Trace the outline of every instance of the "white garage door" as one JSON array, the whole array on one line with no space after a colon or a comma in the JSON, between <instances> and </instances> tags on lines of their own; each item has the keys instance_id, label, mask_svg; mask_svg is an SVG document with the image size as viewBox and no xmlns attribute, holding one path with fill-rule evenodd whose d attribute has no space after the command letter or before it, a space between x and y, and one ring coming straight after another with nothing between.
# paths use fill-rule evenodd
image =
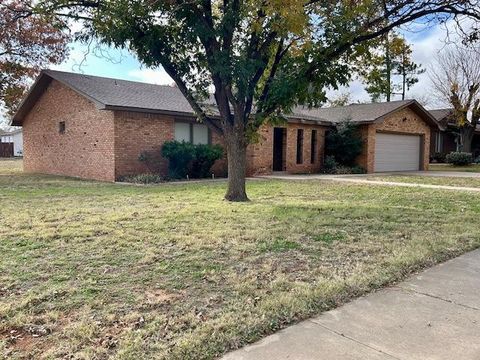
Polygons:
<instances>
[{"instance_id":1,"label":"white garage door","mask_svg":"<svg viewBox=\"0 0 480 360\"><path fill-rule=\"evenodd\" d=\"M415 135L405 135L377 133L376 135L375 152L375 172L398 171L419 170L420 164L420 158L421 136Z\"/></svg>"}]
</instances>

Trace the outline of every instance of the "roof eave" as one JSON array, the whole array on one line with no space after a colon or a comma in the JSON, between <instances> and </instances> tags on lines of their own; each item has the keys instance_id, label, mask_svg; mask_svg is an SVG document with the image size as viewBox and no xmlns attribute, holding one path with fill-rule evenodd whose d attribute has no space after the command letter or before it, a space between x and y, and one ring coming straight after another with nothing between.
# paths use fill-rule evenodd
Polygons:
<instances>
[{"instance_id":1,"label":"roof eave","mask_svg":"<svg viewBox=\"0 0 480 360\"><path fill-rule=\"evenodd\" d=\"M103 107L103 110L118 111L123 111L136 112L145 113L158 114L172 116L196 117L195 112L188 112L168 110L158 109L154 109L135 107L115 105L110 105L108 104ZM221 118L217 115L211 115L209 116L215 119Z\"/></svg>"},{"instance_id":2,"label":"roof eave","mask_svg":"<svg viewBox=\"0 0 480 360\"><path fill-rule=\"evenodd\" d=\"M47 75L43 70L36 79L30 89L24 97L18 107L14 115L12 116L10 126L22 126L23 120L26 115L33 106L36 101L42 95L44 91L51 81L51 77Z\"/></svg>"}]
</instances>

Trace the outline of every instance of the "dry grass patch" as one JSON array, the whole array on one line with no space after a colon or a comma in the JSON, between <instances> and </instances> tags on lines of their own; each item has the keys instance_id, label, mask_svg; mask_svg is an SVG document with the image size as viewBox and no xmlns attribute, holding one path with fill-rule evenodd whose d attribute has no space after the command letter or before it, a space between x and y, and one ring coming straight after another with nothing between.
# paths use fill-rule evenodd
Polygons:
<instances>
[{"instance_id":1,"label":"dry grass patch","mask_svg":"<svg viewBox=\"0 0 480 360\"><path fill-rule=\"evenodd\" d=\"M251 203L234 204L222 201L225 183L133 187L48 176L25 175L11 170L0 170L11 174L0 177L0 200L3 208L0 223L0 354L9 359L45 358L120 359L154 358L163 359L211 359L294 322L338 305L356 296L398 280L419 269L480 246L480 229L477 225L480 209L479 195L423 189L410 189L310 181L255 181L248 184ZM47 331L30 334L31 327ZM12 329L22 335L12 340Z\"/></svg>"}]
</instances>

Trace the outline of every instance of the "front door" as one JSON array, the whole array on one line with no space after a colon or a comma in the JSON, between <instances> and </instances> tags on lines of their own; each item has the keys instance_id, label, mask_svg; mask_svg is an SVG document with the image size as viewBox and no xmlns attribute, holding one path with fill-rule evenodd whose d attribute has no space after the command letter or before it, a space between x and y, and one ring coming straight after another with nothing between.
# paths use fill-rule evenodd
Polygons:
<instances>
[{"instance_id":1,"label":"front door","mask_svg":"<svg viewBox=\"0 0 480 360\"><path fill-rule=\"evenodd\" d=\"M273 141L273 171L284 171L285 149L285 144L286 128L274 128Z\"/></svg>"}]
</instances>

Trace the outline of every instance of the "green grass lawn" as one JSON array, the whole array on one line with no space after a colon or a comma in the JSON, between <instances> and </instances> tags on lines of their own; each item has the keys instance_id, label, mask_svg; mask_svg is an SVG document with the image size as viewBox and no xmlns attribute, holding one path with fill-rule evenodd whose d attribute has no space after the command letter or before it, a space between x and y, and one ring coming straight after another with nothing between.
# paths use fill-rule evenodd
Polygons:
<instances>
[{"instance_id":1,"label":"green grass lawn","mask_svg":"<svg viewBox=\"0 0 480 360\"><path fill-rule=\"evenodd\" d=\"M211 359L292 323L339 305L354 297L398 280L422 268L480 246L480 195L470 193L348 184L320 181L252 181L247 186L252 202L231 204L222 200L226 183L151 186L140 187L22 174L18 162L0 164L0 358L151 359Z\"/></svg>"},{"instance_id":2,"label":"green grass lawn","mask_svg":"<svg viewBox=\"0 0 480 360\"><path fill-rule=\"evenodd\" d=\"M379 176L373 175L367 177L367 180L381 181L392 182L413 183L435 185L439 185L459 187L463 187L480 188L480 177L476 178L447 177L432 177L426 176L404 175L397 175Z\"/></svg>"},{"instance_id":3,"label":"green grass lawn","mask_svg":"<svg viewBox=\"0 0 480 360\"><path fill-rule=\"evenodd\" d=\"M429 166L429 170L432 171L449 171L470 172L480 172L480 164L474 164L467 166L455 166L447 164L430 164Z\"/></svg>"}]
</instances>

